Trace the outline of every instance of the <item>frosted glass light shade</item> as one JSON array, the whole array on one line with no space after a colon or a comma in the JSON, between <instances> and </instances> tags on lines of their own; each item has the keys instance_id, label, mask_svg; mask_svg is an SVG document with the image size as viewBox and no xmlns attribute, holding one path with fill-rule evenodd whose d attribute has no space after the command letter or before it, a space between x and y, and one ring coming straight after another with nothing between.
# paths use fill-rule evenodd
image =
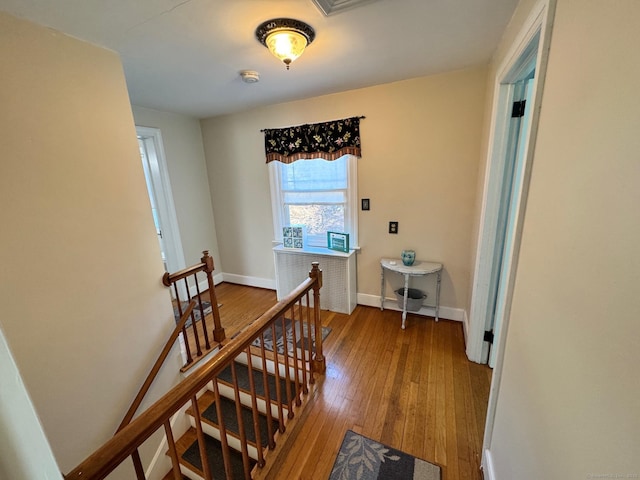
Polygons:
<instances>
[{"instance_id":1,"label":"frosted glass light shade","mask_svg":"<svg viewBox=\"0 0 640 480\"><path fill-rule=\"evenodd\" d=\"M300 33L293 31L275 31L267 36L266 41L267 47L274 56L284 62L287 66L289 68L290 63L294 61L303 53L305 48L307 45L307 39Z\"/></svg>"},{"instance_id":2,"label":"frosted glass light shade","mask_svg":"<svg viewBox=\"0 0 640 480\"><path fill-rule=\"evenodd\" d=\"M268 48L271 53L285 64L288 70L291 63L299 57L304 51L307 46L312 43L315 37L315 31L307 24L298 20L287 18L278 18L264 22L258 26L255 33L258 41Z\"/></svg>"}]
</instances>

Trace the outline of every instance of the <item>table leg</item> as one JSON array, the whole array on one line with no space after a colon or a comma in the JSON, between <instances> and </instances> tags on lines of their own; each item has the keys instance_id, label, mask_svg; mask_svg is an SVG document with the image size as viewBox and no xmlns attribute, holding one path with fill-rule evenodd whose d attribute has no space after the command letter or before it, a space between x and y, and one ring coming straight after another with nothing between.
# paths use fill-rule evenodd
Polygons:
<instances>
[{"instance_id":1,"label":"table leg","mask_svg":"<svg viewBox=\"0 0 640 480\"><path fill-rule=\"evenodd\" d=\"M384 267L381 266L381 289L380 304L380 308L382 312L384 309L385 290L384 273Z\"/></svg>"},{"instance_id":2,"label":"table leg","mask_svg":"<svg viewBox=\"0 0 640 480\"><path fill-rule=\"evenodd\" d=\"M405 273L404 292L403 310L402 317L402 328L404 331L405 327L405 323L407 314L408 290L409 280L409 275Z\"/></svg>"},{"instance_id":3,"label":"table leg","mask_svg":"<svg viewBox=\"0 0 640 480\"><path fill-rule=\"evenodd\" d=\"M437 275L436 296L435 320L437 322L439 319L439 309L440 297L441 275L441 271L438 271Z\"/></svg>"}]
</instances>

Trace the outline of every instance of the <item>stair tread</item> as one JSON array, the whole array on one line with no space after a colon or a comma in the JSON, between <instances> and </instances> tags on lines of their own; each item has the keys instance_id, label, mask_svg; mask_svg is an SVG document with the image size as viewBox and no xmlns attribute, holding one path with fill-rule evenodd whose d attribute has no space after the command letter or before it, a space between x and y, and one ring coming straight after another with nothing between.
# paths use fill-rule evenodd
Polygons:
<instances>
[{"instance_id":1,"label":"stair tread","mask_svg":"<svg viewBox=\"0 0 640 480\"><path fill-rule=\"evenodd\" d=\"M181 463L185 464L200 476L204 476L197 437L196 429L192 427L181 437L182 445L188 445L179 452ZM222 447L219 441L205 434L205 445L208 461L213 478L226 478L222 453ZM244 478L244 470L242 457L241 453L229 448L232 472L234 478ZM253 459L249 459L251 470L256 463Z\"/></svg>"},{"instance_id":2,"label":"stair tread","mask_svg":"<svg viewBox=\"0 0 640 480\"><path fill-rule=\"evenodd\" d=\"M240 435L235 403L236 402L225 397L221 397L220 401L225 427L228 433L235 434L238 438ZM256 434L254 427L252 408L242 405L241 411L247 440L254 445L257 445ZM267 417L260 412L258 416L258 421L260 433L261 445L264 449L268 444L269 438ZM217 409L214 401L202 413L203 417L217 427L219 423L217 415ZM272 431L274 432L278 429L278 424L277 420L272 420Z\"/></svg>"},{"instance_id":3,"label":"stair tread","mask_svg":"<svg viewBox=\"0 0 640 480\"><path fill-rule=\"evenodd\" d=\"M249 376L248 372L249 370L248 366L239 362L235 362L239 389L250 392ZM262 371L252 366L256 395L266 398ZM276 380L275 375L268 373L267 380L269 387L269 396L272 401L277 401ZM233 385L232 370L230 365L219 374L218 379L230 385ZM286 390L287 380L281 375L280 380L281 395L283 399L283 403L288 403L287 399ZM295 387L293 381L289 381L291 392L291 399L295 398Z\"/></svg>"}]
</instances>

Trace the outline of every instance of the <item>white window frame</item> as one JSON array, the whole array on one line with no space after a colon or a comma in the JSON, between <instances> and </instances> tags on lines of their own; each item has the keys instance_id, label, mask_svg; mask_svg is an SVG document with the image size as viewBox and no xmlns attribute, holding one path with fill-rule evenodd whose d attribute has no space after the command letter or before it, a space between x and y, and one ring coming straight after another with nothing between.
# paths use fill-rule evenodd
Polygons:
<instances>
[{"instance_id":1,"label":"white window frame","mask_svg":"<svg viewBox=\"0 0 640 480\"><path fill-rule=\"evenodd\" d=\"M349 246L351 250L359 250L358 235L358 220L357 169L358 157L351 155L345 155L347 157L347 198L345 216L345 226L349 235ZM283 243L282 232L283 227L286 226L284 208L284 199L282 194L281 175L281 168L283 164L278 161L273 161L268 163L272 207L272 211L274 230L274 243L279 244Z\"/></svg>"}]
</instances>

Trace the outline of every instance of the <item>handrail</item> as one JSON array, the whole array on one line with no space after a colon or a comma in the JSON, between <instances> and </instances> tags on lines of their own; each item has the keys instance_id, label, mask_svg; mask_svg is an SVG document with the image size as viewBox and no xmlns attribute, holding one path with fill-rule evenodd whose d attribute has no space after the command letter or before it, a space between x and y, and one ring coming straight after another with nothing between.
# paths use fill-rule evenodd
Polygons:
<instances>
[{"instance_id":1,"label":"handrail","mask_svg":"<svg viewBox=\"0 0 640 480\"><path fill-rule=\"evenodd\" d=\"M116 433L123 429L132 419L153 382L175 342L175 341L182 330L193 309L197 304L192 300L185 311L169 337L165 345L140 389L116 431Z\"/></svg>"},{"instance_id":2,"label":"handrail","mask_svg":"<svg viewBox=\"0 0 640 480\"><path fill-rule=\"evenodd\" d=\"M162 278L162 283L168 287L173 287L173 293L178 316L182 316L183 302L192 299L197 299L196 311L201 314L198 320L192 314L192 322L188 330L191 335L187 335L187 327L184 331L184 344L186 360L182 368L182 372L194 366L198 361L203 359L221 343L226 339L225 331L221 324L221 319L213 280L214 262L208 251L204 250L199 263L174 273L165 272ZM209 331L207 326L208 318L204 311L202 295L199 284L198 273L204 273L206 276L213 326L212 332L214 343L209 342ZM185 299L179 298L187 294ZM196 324L201 323L201 328ZM195 288L195 295L192 293Z\"/></svg>"},{"instance_id":3,"label":"handrail","mask_svg":"<svg viewBox=\"0 0 640 480\"><path fill-rule=\"evenodd\" d=\"M174 273L165 272L162 279L163 284L168 287L173 283L182 279L190 276L200 271L203 271L206 266L206 263L199 263Z\"/></svg>"},{"instance_id":4,"label":"handrail","mask_svg":"<svg viewBox=\"0 0 640 480\"><path fill-rule=\"evenodd\" d=\"M285 298L272 307L230 341L215 357L202 366L167 393L64 477L71 480L83 479L102 480L129 456L136 452L139 446L155 432L167 424L172 415L181 409L186 403L195 398L197 393L217 376L240 355L279 318L288 310L293 308L312 288L314 295L314 318L316 335L321 328L319 321L319 291L322 284L322 275L317 262L313 262L309 278L304 281ZM325 361L322 352L320 334L320 344L310 362L312 371L325 372Z\"/></svg>"}]
</instances>

